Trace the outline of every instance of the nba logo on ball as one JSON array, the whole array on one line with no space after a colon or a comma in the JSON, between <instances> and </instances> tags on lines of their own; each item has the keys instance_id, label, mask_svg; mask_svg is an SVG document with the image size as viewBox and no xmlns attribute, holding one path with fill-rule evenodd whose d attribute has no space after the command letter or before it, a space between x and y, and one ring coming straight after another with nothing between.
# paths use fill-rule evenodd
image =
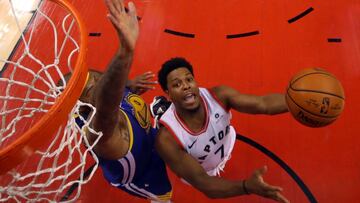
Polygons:
<instances>
[{"instance_id":1,"label":"nba logo on ball","mask_svg":"<svg viewBox=\"0 0 360 203\"><path fill-rule=\"evenodd\" d=\"M315 68L313 69L305 69L294 76L289 83L286 94L286 102L290 112L296 120L305 125L311 127L323 127L335 121L342 112L344 107L344 91L341 84L334 75L322 69Z\"/></svg>"}]
</instances>

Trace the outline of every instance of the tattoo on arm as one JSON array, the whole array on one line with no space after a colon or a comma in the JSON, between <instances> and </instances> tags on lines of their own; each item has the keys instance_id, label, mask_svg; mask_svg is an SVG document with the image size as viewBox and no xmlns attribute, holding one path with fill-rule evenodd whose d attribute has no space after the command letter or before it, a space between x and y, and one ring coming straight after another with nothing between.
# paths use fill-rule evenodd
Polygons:
<instances>
[{"instance_id":1,"label":"tattoo on arm","mask_svg":"<svg viewBox=\"0 0 360 203\"><path fill-rule=\"evenodd\" d=\"M128 130L125 130L124 133L121 134L122 137L125 141L130 142L130 136Z\"/></svg>"}]
</instances>

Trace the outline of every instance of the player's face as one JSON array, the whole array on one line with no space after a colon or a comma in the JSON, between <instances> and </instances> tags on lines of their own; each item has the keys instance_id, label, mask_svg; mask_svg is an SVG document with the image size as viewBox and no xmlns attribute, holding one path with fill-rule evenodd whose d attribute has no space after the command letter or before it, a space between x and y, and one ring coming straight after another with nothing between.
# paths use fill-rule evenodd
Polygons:
<instances>
[{"instance_id":1,"label":"player's face","mask_svg":"<svg viewBox=\"0 0 360 203\"><path fill-rule=\"evenodd\" d=\"M190 71L186 68L177 68L168 74L167 79L167 89L168 87L167 93L177 109L179 108L187 110L197 110L200 106L200 102L199 89L195 80L193 76Z\"/></svg>"}]
</instances>

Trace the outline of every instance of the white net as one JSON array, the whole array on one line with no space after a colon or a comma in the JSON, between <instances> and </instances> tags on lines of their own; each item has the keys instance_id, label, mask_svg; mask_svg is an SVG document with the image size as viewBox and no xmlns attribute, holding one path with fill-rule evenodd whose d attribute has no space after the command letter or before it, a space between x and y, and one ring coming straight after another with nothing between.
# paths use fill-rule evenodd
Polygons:
<instances>
[{"instance_id":1,"label":"white net","mask_svg":"<svg viewBox=\"0 0 360 203\"><path fill-rule=\"evenodd\" d=\"M48 113L50 109L56 102L66 87L67 82L63 75L74 70L79 53L80 30L74 17L67 9L51 1L24 0L18 5L15 0L2 0L1 9L7 8L8 17L1 19L0 28L0 39L8 39L0 42L2 46L7 42L6 46L13 52L0 55L0 115L1 119L0 144L0 151L10 145L18 139ZM0 202L47 202L74 201L79 197L82 185L89 181L97 168L98 161L92 150L97 141L90 145L87 140L83 129L87 128L91 132L96 133L88 126L95 112L95 107L78 101L68 116L68 120L62 123L52 124L47 128L54 128L54 134L46 135L47 140L37 140L43 144L33 154L30 158L6 173L0 176ZM80 116L79 111L83 108L90 108L92 112L85 118ZM20 9L19 5L23 6L31 1L33 6L30 10ZM9 32L1 32L4 24L11 24ZM10 43L14 37L19 36L15 44ZM33 150L29 149L29 154Z\"/></svg>"},{"instance_id":2,"label":"white net","mask_svg":"<svg viewBox=\"0 0 360 203\"><path fill-rule=\"evenodd\" d=\"M0 186L0 202L7 202L11 200L18 202L30 201L53 202L57 202L61 201L68 202L72 202L79 197L81 190L81 186L90 180L97 168L98 161L92 150L93 146L97 143L90 145L87 140L81 128L76 123L75 119L79 119L86 123L84 127L87 127L88 123L85 118L71 116L64 127L60 127L50 144L45 150L37 150L34 155L25 162L13 170L2 176L1 182L6 184ZM74 115L78 114L79 108L83 105L87 104L78 103L72 112ZM92 119L92 115L87 119Z\"/></svg>"}]
</instances>

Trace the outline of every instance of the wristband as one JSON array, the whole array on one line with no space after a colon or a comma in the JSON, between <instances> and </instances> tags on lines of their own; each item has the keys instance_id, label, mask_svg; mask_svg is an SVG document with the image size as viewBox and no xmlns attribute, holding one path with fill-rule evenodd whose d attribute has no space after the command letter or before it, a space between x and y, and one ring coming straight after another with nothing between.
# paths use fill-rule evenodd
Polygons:
<instances>
[{"instance_id":1,"label":"wristband","mask_svg":"<svg viewBox=\"0 0 360 203\"><path fill-rule=\"evenodd\" d=\"M247 189L246 186L246 182L245 184L246 180L245 179L242 183L243 191L246 193L244 194L250 195L250 194Z\"/></svg>"}]
</instances>

